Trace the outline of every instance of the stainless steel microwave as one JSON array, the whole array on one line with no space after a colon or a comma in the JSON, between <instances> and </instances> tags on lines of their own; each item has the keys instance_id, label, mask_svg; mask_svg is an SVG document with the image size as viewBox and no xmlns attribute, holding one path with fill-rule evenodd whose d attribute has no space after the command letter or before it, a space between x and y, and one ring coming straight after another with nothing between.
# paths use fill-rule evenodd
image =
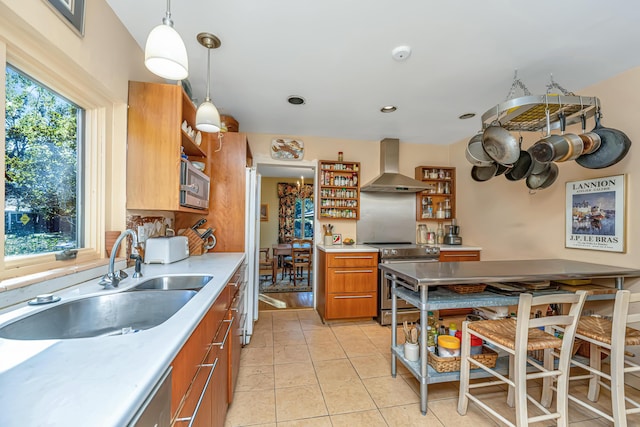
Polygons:
<instances>
[{"instance_id":1,"label":"stainless steel microwave","mask_svg":"<svg viewBox=\"0 0 640 427\"><path fill-rule=\"evenodd\" d=\"M180 205L187 207L199 209L208 209L209 205L210 180L208 176L196 168L186 159L181 159L181 174L180 197Z\"/></svg>"}]
</instances>

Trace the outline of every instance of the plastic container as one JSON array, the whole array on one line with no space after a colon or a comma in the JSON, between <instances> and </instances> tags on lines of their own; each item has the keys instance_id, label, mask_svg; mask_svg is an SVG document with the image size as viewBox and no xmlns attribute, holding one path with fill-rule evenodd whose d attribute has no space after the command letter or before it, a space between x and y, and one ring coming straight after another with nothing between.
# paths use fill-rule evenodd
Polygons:
<instances>
[{"instance_id":1,"label":"plastic container","mask_svg":"<svg viewBox=\"0 0 640 427\"><path fill-rule=\"evenodd\" d=\"M449 327L449 335L453 336L457 336L457 332L458 332L456 323L452 322ZM460 339L460 337L457 338Z\"/></svg>"},{"instance_id":2,"label":"plastic container","mask_svg":"<svg viewBox=\"0 0 640 427\"><path fill-rule=\"evenodd\" d=\"M482 350L483 340L475 335L471 335L471 348L470 353L471 355L475 355L482 354ZM457 337L460 341L462 338L462 331L457 331L455 335L455 337Z\"/></svg>"},{"instance_id":3,"label":"plastic container","mask_svg":"<svg viewBox=\"0 0 640 427\"><path fill-rule=\"evenodd\" d=\"M460 357L460 339L454 336L446 335L438 335L438 355L441 357Z\"/></svg>"}]
</instances>

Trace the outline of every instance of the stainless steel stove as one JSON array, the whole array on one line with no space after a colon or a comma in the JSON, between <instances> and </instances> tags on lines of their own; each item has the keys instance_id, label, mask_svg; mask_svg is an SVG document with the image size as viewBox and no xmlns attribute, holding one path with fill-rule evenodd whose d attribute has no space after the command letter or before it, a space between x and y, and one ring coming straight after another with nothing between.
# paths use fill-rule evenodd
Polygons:
<instances>
[{"instance_id":1,"label":"stainless steel stove","mask_svg":"<svg viewBox=\"0 0 640 427\"><path fill-rule=\"evenodd\" d=\"M408 242L370 242L365 244L379 249L379 253L380 263L434 262L438 262L440 251L439 247L434 246L418 245ZM380 272L378 284L378 296L379 296L377 321L382 325L391 325L391 285L389 280L384 278ZM397 302L398 314L398 323L402 323L405 320L413 322L419 321L420 313L418 309L402 300L398 298Z\"/></svg>"}]
</instances>

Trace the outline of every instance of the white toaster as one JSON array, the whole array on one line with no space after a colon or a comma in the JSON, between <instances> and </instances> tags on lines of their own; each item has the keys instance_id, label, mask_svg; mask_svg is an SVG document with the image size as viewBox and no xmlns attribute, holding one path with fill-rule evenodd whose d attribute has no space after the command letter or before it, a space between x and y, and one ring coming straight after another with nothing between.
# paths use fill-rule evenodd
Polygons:
<instances>
[{"instance_id":1,"label":"white toaster","mask_svg":"<svg viewBox=\"0 0 640 427\"><path fill-rule=\"evenodd\" d=\"M172 263L187 258L189 254L188 238L185 236L174 236L170 237L162 237L150 238L146 240L145 246L144 263L147 264L157 263L164 264Z\"/></svg>"}]
</instances>

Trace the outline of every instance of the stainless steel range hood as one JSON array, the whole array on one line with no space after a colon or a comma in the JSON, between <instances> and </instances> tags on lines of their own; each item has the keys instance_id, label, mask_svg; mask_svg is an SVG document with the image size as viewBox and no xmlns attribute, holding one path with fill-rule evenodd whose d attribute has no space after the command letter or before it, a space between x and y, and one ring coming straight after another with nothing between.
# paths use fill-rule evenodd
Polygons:
<instances>
[{"instance_id":1,"label":"stainless steel range hood","mask_svg":"<svg viewBox=\"0 0 640 427\"><path fill-rule=\"evenodd\" d=\"M424 183L403 175L399 173L399 139L391 138L384 138L380 144L380 174L361 188L361 192L390 192L415 193L426 189Z\"/></svg>"}]
</instances>

